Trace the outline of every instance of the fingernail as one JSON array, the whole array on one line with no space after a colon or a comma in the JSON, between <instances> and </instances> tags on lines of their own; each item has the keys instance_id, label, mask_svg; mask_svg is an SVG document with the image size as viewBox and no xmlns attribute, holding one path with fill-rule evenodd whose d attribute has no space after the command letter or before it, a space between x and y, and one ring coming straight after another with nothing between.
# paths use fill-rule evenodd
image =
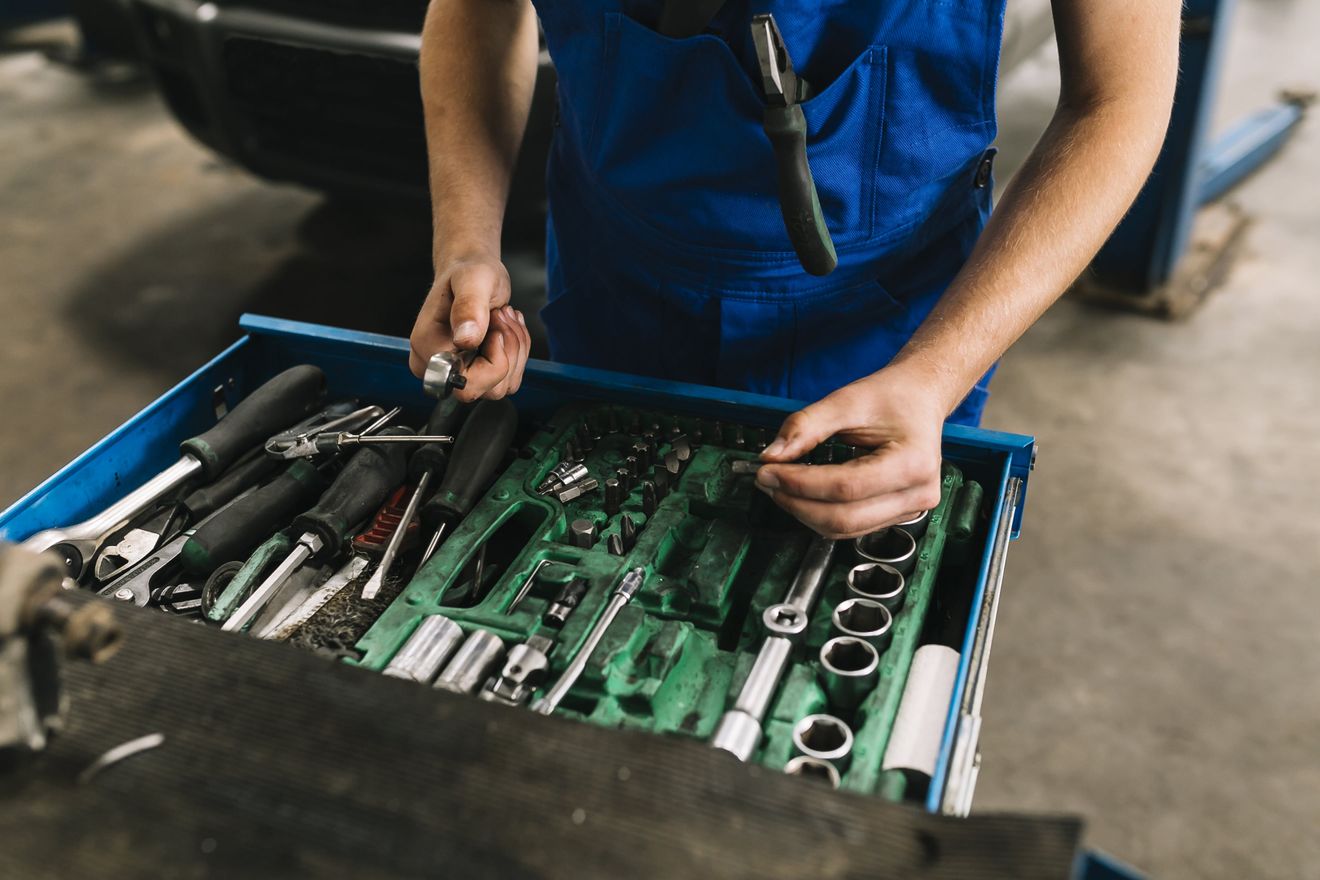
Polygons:
<instances>
[{"instance_id":1,"label":"fingernail","mask_svg":"<svg viewBox=\"0 0 1320 880\"><path fill-rule=\"evenodd\" d=\"M757 482L760 487L773 490L778 488L780 484L776 476L762 467L757 474Z\"/></svg>"},{"instance_id":2,"label":"fingernail","mask_svg":"<svg viewBox=\"0 0 1320 880\"><path fill-rule=\"evenodd\" d=\"M762 451L761 455L772 457L781 454L786 445L783 439L777 438Z\"/></svg>"},{"instance_id":3,"label":"fingernail","mask_svg":"<svg viewBox=\"0 0 1320 880\"><path fill-rule=\"evenodd\" d=\"M455 330L455 339L470 340L478 336L479 332L478 324L474 321L464 321Z\"/></svg>"},{"instance_id":4,"label":"fingernail","mask_svg":"<svg viewBox=\"0 0 1320 880\"><path fill-rule=\"evenodd\" d=\"M515 315L520 323L525 327L526 323L523 313L519 311L515 311Z\"/></svg>"},{"instance_id":5,"label":"fingernail","mask_svg":"<svg viewBox=\"0 0 1320 880\"><path fill-rule=\"evenodd\" d=\"M768 497L773 497L774 492L773 489L767 487L759 483L754 484L757 489L763 493Z\"/></svg>"}]
</instances>

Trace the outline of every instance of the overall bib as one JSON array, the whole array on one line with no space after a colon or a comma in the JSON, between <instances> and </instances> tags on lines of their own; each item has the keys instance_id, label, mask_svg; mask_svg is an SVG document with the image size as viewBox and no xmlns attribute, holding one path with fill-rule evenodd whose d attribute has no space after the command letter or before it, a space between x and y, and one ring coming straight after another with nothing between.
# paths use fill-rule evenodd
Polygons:
<instances>
[{"instance_id":1,"label":"overall bib","mask_svg":"<svg viewBox=\"0 0 1320 880\"><path fill-rule=\"evenodd\" d=\"M996 134L994 95L1005 0L729 0L702 36L674 41L655 32L659 0L534 0L559 78L559 117L548 170L548 302L542 313L555 360L812 401L886 365L924 319L968 256L990 210L990 145ZM840 265L823 279L806 274L792 249L779 208L774 152L762 126L764 105L749 24L753 13L773 13L798 72L812 84L812 96L801 105L808 125L808 157ZM949 420L976 425L987 397L988 373Z\"/></svg>"}]
</instances>

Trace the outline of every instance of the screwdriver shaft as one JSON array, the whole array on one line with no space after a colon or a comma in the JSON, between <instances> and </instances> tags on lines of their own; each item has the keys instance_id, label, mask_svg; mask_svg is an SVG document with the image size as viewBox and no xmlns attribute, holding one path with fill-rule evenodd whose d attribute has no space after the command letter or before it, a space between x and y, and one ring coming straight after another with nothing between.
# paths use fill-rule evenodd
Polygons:
<instances>
[{"instance_id":1,"label":"screwdriver shaft","mask_svg":"<svg viewBox=\"0 0 1320 880\"><path fill-rule=\"evenodd\" d=\"M395 531L391 536L380 562L362 589L361 596L364 600L375 599L394 562L407 531L416 513L417 509L433 475L432 470L427 470L422 473L415 490L406 506L401 519Z\"/></svg>"},{"instance_id":2,"label":"screwdriver shaft","mask_svg":"<svg viewBox=\"0 0 1320 880\"><path fill-rule=\"evenodd\" d=\"M310 558L322 542L314 533L308 532L301 537L297 545L272 573L263 581L220 628L225 631L238 631L255 617L294 571Z\"/></svg>"},{"instance_id":3,"label":"screwdriver shaft","mask_svg":"<svg viewBox=\"0 0 1320 880\"><path fill-rule=\"evenodd\" d=\"M420 561L419 566L425 564L434 553L438 547L448 526L447 521L439 526L433 535Z\"/></svg>"}]
</instances>

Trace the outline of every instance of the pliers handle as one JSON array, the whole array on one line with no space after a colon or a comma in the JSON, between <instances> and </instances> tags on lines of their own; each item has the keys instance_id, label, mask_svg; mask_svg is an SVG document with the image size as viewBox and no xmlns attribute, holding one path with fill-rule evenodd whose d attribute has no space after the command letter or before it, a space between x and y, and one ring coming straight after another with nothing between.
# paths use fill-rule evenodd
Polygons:
<instances>
[{"instance_id":1,"label":"pliers handle","mask_svg":"<svg viewBox=\"0 0 1320 880\"><path fill-rule=\"evenodd\" d=\"M828 275L837 265L837 254L822 212L806 149L807 124L799 102L806 99L809 87L806 81L797 76L778 27L772 15L760 14L753 17L751 28L762 77L762 88L766 102L763 126L775 151L779 199L786 230L801 263L808 273L818 276Z\"/></svg>"}]
</instances>

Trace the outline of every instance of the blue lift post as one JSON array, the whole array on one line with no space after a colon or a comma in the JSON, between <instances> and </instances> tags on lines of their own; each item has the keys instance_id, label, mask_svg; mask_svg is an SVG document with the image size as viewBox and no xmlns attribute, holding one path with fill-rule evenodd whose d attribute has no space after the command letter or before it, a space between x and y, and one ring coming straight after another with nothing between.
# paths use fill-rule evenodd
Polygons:
<instances>
[{"instance_id":1,"label":"blue lift post","mask_svg":"<svg viewBox=\"0 0 1320 880\"><path fill-rule=\"evenodd\" d=\"M1167 289L1179 283L1175 273L1191 242L1197 209L1217 198L1273 156L1301 122L1307 100L1302 97L1288 98L1247 118L1213 141L1209 133L1234 0L1186 0L1183 15L1180 68L1181 72L1168 134L1155 168L1130 211L1092 263L1090 277L1082 286L1089 292L1100 292L1107 303L1128 299L1136 309L1170 315L1187 310L1202 298L1206 290L1193 291L1191 297ZM1236 231L1223 242L1220 250L1231 251L1246 221L1239 219ZM1154 302L1164 294L1173 298L1162 306Z\"/></svg>"}]
</instances>

